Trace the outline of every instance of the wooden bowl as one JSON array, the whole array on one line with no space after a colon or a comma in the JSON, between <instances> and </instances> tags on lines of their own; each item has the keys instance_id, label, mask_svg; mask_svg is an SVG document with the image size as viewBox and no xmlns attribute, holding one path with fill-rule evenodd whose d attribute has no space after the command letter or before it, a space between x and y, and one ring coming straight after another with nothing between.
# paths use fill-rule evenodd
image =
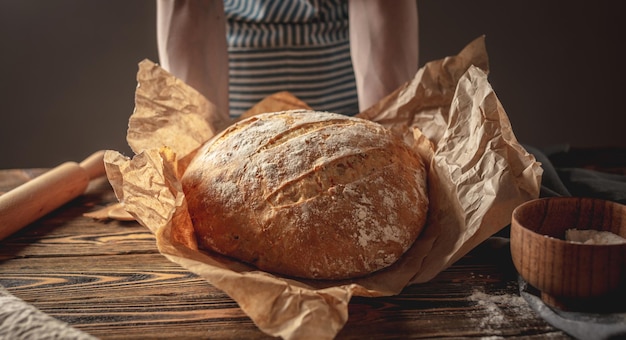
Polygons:
<instances>
[{"instance_id":1,"label":"wooden bowl","mask_svg":"<svg viewBox=\"0 0 626 340\"><path fill-rule=\"evenodd\" d=\"M626 239L626 206L613 202L588 198L564 197L555 197L532 200L518 206L513 212L512 217L510 242L513 262L518 272L527 283L541 292L541 297L544 303L562 310L596 312L622 310L626 310L626 244L587 244L565 241L565 232L569 229L608 231Z\"/></svg>"}]
</instances>

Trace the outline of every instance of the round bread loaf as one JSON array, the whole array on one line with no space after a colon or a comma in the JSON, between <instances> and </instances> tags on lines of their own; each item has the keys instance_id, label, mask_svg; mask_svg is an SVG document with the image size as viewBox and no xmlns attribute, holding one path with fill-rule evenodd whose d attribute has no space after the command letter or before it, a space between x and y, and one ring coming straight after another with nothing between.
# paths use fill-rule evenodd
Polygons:
<instances>
[{"instance_id":1,"label":"round bread loaf","mask_svg":"<svg viewBox=\"0 0 626 340\"><path fill-rule=\"evenodd\" d=\"M397 261L412 244L423 228L427 216L428 204L425 166L419 155L410 149L402 140L380 125L367 120L325 112L295 110L257 115L235 123L201 147L182 178L182 184L199 246L243 261L269 272L304 278L327 279L341 279L359 277L387 267Z\"/></svg>"}]
</instances>

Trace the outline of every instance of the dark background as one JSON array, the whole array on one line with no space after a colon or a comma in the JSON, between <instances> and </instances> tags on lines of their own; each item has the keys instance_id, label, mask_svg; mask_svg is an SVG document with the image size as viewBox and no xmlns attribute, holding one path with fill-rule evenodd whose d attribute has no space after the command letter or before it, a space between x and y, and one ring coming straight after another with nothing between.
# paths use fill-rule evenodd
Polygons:
<instances>
[{"instance_id":1,"label":"dark background","mask_svg":"<svg viewBox=\"0 0 626 340\"><path fill-rule=\"evenodd\" d=\"M156 47L155 2L150 0L0 0L0 143L1 147L0 168L31 167L50 167L67 160L81 160L98 149L113 149L131 155L125 140L128 118L133 111L137 64L146 57L158 63ZM521 1L483 0L418 0L420 12L420 64L456 54L473 39L485 34L491 69L489 80L510 118L515 134L520 142L538 147L546 147L563 144L579 147L626 146L624 100L626 94L624 56L621 52L625 41L624 6L621 1L574 1L566 2L530 0Z\"/></svg>"}]
</instances>

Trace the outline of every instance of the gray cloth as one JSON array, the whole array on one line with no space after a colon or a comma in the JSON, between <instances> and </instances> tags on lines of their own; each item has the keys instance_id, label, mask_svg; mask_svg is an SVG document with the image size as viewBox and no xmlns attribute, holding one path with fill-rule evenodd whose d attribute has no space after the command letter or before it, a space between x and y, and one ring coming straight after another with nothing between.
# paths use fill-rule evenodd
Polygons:
<instances>
[{"instance_id":1,"label":"gray cloth","mask_svg":"<svg viewBox=\"0 0 626 340\"><path fill-rule=\"evenodd\" d=\"M0 286L0 339L15 340L47 340L60 339L93 340L97 338L72 327L65 323L46 314L35 307L16 297L10 294L4 287Z\"/></svg>"},{"instance_id":2,"label":"gray cloth","mask_svg":"<svg viewBox=\"0 0 626 340\"><path fill-rule=\"evenodd\" d=\"M528 151L534 155L542 164L543 172L541 197L566 196L587 197L608 200L626 205L626 176L621 173L612 173L584 168L585 164L617 169L626 169L626 149L587 150L583 149L573 149L566 145L557 145L540 150L531 146L525 145Z\"/></svg>"},{"instance_id":3,"label":"gray cloth","mask_svg":"<svg viewBox=\"0 0 626 340\"><path fill-rule=\"evenodd\" d=\"M595 313L567 312L552 308L545 304L538 295L534 294L526 282L519 276L519 287L520 295L525 299L532 309L540 315L547 322L554 327L562 330L577 339L584 340L597 340L626 339L626 313L611 313L603 314Z\"/></svg>"},{"instance_id":4,"label":"gray cloth","mask_svg":"<svg viewBox=\"0 0 626 340\"><path fill-rule=\"evenodd\" d=\"M575 168L558 168L557 172L563 183L568 189L572 196L592 197L617 202L626 205L626 176L615 174L605 173L589 169Z\"/></svg>"}]
</instances>

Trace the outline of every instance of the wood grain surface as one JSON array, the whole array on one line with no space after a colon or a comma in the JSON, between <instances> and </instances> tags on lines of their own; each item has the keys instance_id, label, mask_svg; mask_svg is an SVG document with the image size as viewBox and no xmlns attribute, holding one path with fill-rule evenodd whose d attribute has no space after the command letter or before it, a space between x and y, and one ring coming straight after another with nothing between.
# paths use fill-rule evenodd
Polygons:
<instances>
[{"instance_id":1,"label":"wood grain surface","mask_svg":"<svg viewBox=\"0 0 626 340\"><path fill-rule=\"evenodd\" d=\"M229 296L158 253L152 233L135 222L99 221L82 215L115 202L115 196L105 179L92 182L87 193L0 242L0 282L10 293L54 317L101 339L171 339L188 338L215 339L262 339L272 338L261 332ZM495 247L485 243L428 283L408 287L398 296L379 298L353 298L349 306L349 319L337 339L366 339L496 337L570 339L566 334L550 326L534 312L518 294L517 277L506 246ZM6 191L41 173L42 169L0 170L0 192Z\"/></svg>"}]
</instances>

